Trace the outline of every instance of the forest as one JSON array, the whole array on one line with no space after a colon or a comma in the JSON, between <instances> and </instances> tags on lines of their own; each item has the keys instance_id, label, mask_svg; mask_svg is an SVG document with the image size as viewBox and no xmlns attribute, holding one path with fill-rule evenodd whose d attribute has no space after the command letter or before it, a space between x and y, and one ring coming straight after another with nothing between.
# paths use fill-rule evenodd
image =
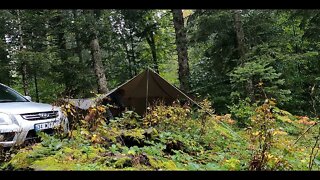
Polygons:
<instances>
[{"instance_id":1,"label":"forest","mask_svg":"<svg viewBox=\"0 0 320 180\"><path fill-rule=\"evenodd\" d=\"M166 80L186 93L203 107L198 109L176 105L171 106L162 104L152 107L146 116L140 116L133 111L126 111L119 117L107 124L103 115L107 107L97 106L89 111L95 111L96 115L93 122L85 121L83 115L73 107L67 104L59 104L66 114L72 117L74 125L68 135L60 135L51 136L40 132L41 141L27 146L13 148L5 151L0 149L0 170L237 170L241 171L282 170L320 170L320 130L319 119L320 105L320 10L223 9L91 9L47 10L39 9L0 10L0 83L10 86L26 96L31 96L34 102L56 104L60 98L89 98L106 93L139 74L147 68L151 68Z\"/></svg>"}]
</instances>

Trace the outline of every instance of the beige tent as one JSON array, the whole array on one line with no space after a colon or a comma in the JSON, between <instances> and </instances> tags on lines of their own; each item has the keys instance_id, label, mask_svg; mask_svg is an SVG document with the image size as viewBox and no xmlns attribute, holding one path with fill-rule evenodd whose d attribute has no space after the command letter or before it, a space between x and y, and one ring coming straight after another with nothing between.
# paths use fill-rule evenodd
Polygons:
<instances>
[{"instance_id":1,"label":"beige tent","mask_svg":"<svg viewBox=\"0 0 320 180\"><path fill-rule=\"evenodd\" d=\"M164 102L169 105L174 101L178 99L181 100L186 100L190 102L195 104L200 107L200 106L184 93L176 87L169 83L158 74L148 67L146 70L131 79L125 83L119 86L108 93L97 98L93 99L70 99L69 101L79 108L83 109L87 109L103 98L111 95L121 88L124 91L123 100L124 105L130 108L142 116L146 111L146 107L151 106L155 101L160 100Z\"/></svg>"}]
</instances>

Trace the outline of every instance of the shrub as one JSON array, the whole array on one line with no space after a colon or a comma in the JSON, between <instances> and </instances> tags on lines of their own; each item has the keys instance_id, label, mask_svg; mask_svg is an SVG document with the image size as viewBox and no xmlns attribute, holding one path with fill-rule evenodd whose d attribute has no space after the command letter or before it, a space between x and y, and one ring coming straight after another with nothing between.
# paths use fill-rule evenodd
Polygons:
<instances>
[{"instance_id":1,"label":"shrub","mask_svg":"<svg viewBox=\"0 0 320 180\"><path fill-rule=\"evenodd\" d=\"M251 125L251 121L250 119L255 113L255 109L257 106L257 104L250 105L250 100L251 99L247 98L243 100L241 100L236 104L231 105L233 106L228 106L229 109L231 114L232 119L234 119L237 121L237 125L240 127L246 127Z\"/></svg>"}]
</instances>

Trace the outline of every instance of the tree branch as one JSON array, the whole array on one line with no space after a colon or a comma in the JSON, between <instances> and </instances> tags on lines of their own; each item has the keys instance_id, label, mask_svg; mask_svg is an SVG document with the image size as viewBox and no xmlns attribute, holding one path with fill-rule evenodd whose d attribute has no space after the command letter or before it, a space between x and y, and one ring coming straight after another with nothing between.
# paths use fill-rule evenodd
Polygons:
<instances>
[{"instance_id":1,"label":"tree branch","mask_svg":"<svg viewBox=\"0 0 320 180\"><path fill-rule=\"evenodd\" d=\"M310 130L313 126L317 125L318 124L316 123L312 125L307 128L296 140L293 145L295 145L302 136Z\"/></svg>"}]
</instances>

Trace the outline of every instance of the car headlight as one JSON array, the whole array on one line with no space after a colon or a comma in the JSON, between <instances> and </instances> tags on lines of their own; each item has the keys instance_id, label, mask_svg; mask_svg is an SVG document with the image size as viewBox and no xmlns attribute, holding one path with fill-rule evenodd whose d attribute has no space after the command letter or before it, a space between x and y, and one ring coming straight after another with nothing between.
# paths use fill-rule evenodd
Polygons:
<instances>
[{"instance_id":1,"label":"car headlight","mask_svg":"<svg viewBox=\"0 0 320 180\"><path fill-rule=\"evenodd\" d=\"M8 125L13 123L9 115L4 113L0 113L0 125Z\"/></svg>"}]
</instances>

